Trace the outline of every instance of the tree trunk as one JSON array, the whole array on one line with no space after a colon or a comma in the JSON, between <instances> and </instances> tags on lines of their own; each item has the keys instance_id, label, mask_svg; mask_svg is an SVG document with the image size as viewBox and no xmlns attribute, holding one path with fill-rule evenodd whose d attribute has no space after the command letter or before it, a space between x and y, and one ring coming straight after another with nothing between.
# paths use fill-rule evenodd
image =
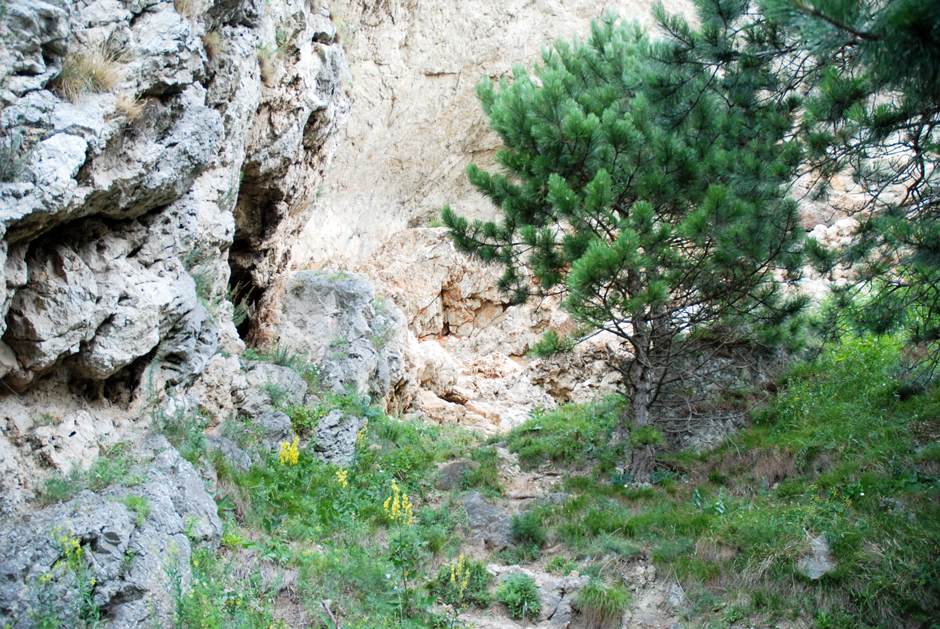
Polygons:
<instances>
[{"instance_id":1,"label":"tree trunk","mask_svg":"<svg viewBox=\"0 0 940 629\"><path fill-rule=\"evenodd\" d=\"M630 462L628 472L632 477L634 483L645 483L649 482L651 474L655 467L655 446L648 444L643 444L635 447L630 454Z\"/></svg>"},{"instance_id":2,"label":"tree trunk","mask_svg":"<svg viewBox=\"0 0 940 629\"><path fill-rule=\"evenodd\" d=\"M639 366L640 372L636 380L632 404L633 416L633 425L637 427L649 426L652 422L652 416L650 410L652 402L653 373L648 364ZM648 482L651 473L655 464L655 447L647 444L635 446L630 455L630 461L628 472L632 477L634 482Z\"/></svg>"}]
</instances>

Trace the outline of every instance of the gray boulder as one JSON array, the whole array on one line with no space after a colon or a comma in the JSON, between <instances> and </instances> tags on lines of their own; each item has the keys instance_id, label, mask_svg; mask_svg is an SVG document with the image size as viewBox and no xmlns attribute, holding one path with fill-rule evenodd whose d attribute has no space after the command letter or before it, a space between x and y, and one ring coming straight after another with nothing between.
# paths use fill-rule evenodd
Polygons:
<instances>
[{"instance_id":1,"label":"gray boulder","mask_svg":"<svg viewBox=\"0 0 940 629\"><path fill-rule=\"evenodd\" d=\"M313 441L313 448L324 462L344 467L349 465L354 461L356 439L357 435L365 426L366 422L364 418L346 414L339 410L333 410L318 422Z\"/></svg>"},{"instance_id":2,"label":"gray boulder","mask_svg":"<svg viewBox=\"0 0 940 629\"><path fill-rule=\"evenodd\" d=\"M185 592L191 580L190 566L191 540L217 547L222 529L215 504L192 465L182 458L163 437L153 437L141 448L140 457L146 467L143 482L131 487L112 487L99 494L86 491L67 503L57 504L35 512L18 522L0 523L0 624L17 621L17 628L30 629L34 626L31 613L42 596L66 626L73 626L78 598L76 572L83 572L87 581L95 579L94 602L109 619L108 629L131 629L153 623L172 624L174 580ZM146 507L137 511L127 506L135 503Z\"/></svg>"},{"instance_id":3,"label":"gray boulder","mask_svg":"<svg viewBox=\"0 0 940 629\"><path fill-rule=\"evenodd\" d=\"M297 373L286 367L269 363L260 363L250 368L246 375L247 388L238 392L239 399L236 400L242 413L250 417L255 418L275 406L281 406L287 404L303 404L307 390L307 384Z\"/></svg>"},{"instance_id":4,"label":"gray boulder","mask_svg":"<svg viewBox=\"0 0 940 629\"><path fill-rule=\"evenodd\" d=\"M206 435L207 450L220 452L226 464L233 468L242 472L249 472L252 464L251 458L231 440L227 438L213 435Z\"/></svg>"},{"instance_id":5,"label":"gray boulder","mask_svg":"<svg viewBox=\"0 0 940 629\"><path fill-rule=\"evenodd\" d=\"M511 518L504 510L487 502L477 490L464 495L461 499L467 513L470 538L483 541L485 547L494 553L514 545L514 540L511 531Z\"/></svg>"},{"instance_id":6,"label":"gray boulder","mask_svg":"<svg viewBox=\"0 0 940 629\"><path fill-rule=\"evenodd\" d=\"M831 557L828 543L824 535L820 535L810 541L810 553L800 558L796 567L798 572L811 580L817 580L826 574L836 569L837 565L833 558Z\"/></svg>"},{"instance_id":7,"label":"gray boulder","mask_svg":"<svg viewBox=\"0 0 940 629\"><path fill-rule=\"evenodd\" d=\"M406 321L403 313L395 305L385 302L376 302L372 284L351 273L343 271L304 271L289 275L281 306L276 334L282 347L305 352L322 367L324 386L337 393L345 393L350 390L359 395L369 394L376 400L384 398L398 381L405 377L403 346L406 333Z\"/></svg>"},{"instance_id":8,"label":"gray boulder","mask_svg":"<svg viewBox=\"0 0 940 629\"><path fill-rule=\"evenodd\" d=\"M462 488L463 481L467 475L480 468L480 463L470 460L465 459L450 462L441 466L438 471L438 476L435 487L440 490L453 490Z\"/></svg>"},{"instance_id":9,"label":"gray boulder","mask_svg":"<svg viewBox=\"0 0 940 629\"><path fill-rule=\"evenodd\" d=\"M292 427L290 418L284 413L279 411L269 410L258 415L256 419L260 426L262 435L262 445L265 449L272 450L278 449L282 443L290 443L292 439L291 429Z\"/></svg>"}]
</instances>

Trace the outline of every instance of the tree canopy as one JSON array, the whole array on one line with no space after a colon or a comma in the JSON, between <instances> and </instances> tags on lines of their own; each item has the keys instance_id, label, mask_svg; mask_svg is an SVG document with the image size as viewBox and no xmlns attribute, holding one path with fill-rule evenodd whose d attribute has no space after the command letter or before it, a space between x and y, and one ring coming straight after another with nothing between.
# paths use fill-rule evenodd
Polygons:
<instances>
[{"instance_id":1,"label":"tree canopy","mask_svg":"<svg viewBox=\"0 0 940 629\"><path fill-rule=\"evenodd\" d=\"M829 270L836 262L853 266L856 281L839 290L830 313L834 321L846 320L858 327L879 333L904 327L915 344L931 344L927 375L938 365L937 340L940 336L940 177L937 167L940 153L940 4L934 0L829 0L812 4L799 0L767 0L754 21L765 35L760 42L765 55L776 57L787 88L806 97L797 134L806 149L807 164L818 177L818 193L824 196L828 182L838 173L850 174L863 197L854 214L860 221L855 245L840 254L810 246L820 270Z\"/></svg>"}]
</instances>

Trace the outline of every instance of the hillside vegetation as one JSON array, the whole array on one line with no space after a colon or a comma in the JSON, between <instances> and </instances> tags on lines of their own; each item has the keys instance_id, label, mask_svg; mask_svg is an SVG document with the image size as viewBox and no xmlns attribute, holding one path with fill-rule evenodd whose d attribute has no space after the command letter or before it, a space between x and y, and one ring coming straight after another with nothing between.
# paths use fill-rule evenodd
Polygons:
<instances>
[{"instance_id":1,"label":"hillside vegetation","mask_svg":"<svg viewBox=\"0 0 940 629\"><path fill-rule=\"evenodd\" d=\"M671 451L661 445L651 484L637 485L616 468L624 449L607 445L622 405L617 398L537 414L505 437L483 442L472 432L386 417L348 397L331 397L319 408L287 407L299 434L307 434L328 408L339 407L368 416L369 425L359 436L355 461L346 469L325 464L288 442L247 473L235 473L220 457L193 449L191 458L211 462L219 473L220 489L215 496L225 527L221 551L198 550L192 555L192 587L176 586L176 626L192 628L307 626L362 628L468 626L466 610L481 609L506 619L525 594L524 577L497 587L485 564L517 564L558 574L576 571L592 578L576 601L576 622L618 620L632 602L621 575L632 562L650 562L660 577L680 584L686 596L681 613L688 626L935 627L940 615L940 390L907 388L901 382L902 347L893 337L848 337L814 360L793 364L773 400L751 416L754 424L712 452ZM521 466L559 475L562 501L533 501L513 521L514 545L487 556L467 540L467 522L459 498L471 489L497 500L503 493L495 448L504 446L518 455ZM436 490L438 464L466 456L482 464L462 477L458 489ZM814 581L800 567L819 536L826 540L835 567ZM229 427L245 448L251 448L252 426ZM39 627L56 627L54 616L44 625L39 607L33 617ZM94 614L88 614L86 627L96 626Z\"/></svg>"}]
</instances>

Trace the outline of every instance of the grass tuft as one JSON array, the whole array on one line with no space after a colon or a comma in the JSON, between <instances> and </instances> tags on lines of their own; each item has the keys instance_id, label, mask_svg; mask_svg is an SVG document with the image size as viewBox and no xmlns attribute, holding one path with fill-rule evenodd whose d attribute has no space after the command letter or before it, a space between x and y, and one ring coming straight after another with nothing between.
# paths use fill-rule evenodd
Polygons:
<instances>
[{"instance_id":1,"label":"grass tuft","mask_svg":"<svg viewBox=\"0 0 940 629\"><path fill-rule=\"evenodd\" d=\"M84 94L91 92L105 92L114 88L121 79L121 70L117 55L108 52L102 48L94 48L86 51L71 53L64 60L60 74L52 83L52 88L60 97L73 102L79 101Z\"/></svg>"},{"instance_id":2,"label":"grass tuft","mask_svg":"<svg viewBox=\"0 0 940 629\"><path fill-rule=\"evenodd\" d=\"M589 629L602 629L606 627L619 626L621 616L631 602L629 593L621 586L607 586L602 581L592 578L576 595L572 606L584 618Z\"/></svg>"}]
</instances>

